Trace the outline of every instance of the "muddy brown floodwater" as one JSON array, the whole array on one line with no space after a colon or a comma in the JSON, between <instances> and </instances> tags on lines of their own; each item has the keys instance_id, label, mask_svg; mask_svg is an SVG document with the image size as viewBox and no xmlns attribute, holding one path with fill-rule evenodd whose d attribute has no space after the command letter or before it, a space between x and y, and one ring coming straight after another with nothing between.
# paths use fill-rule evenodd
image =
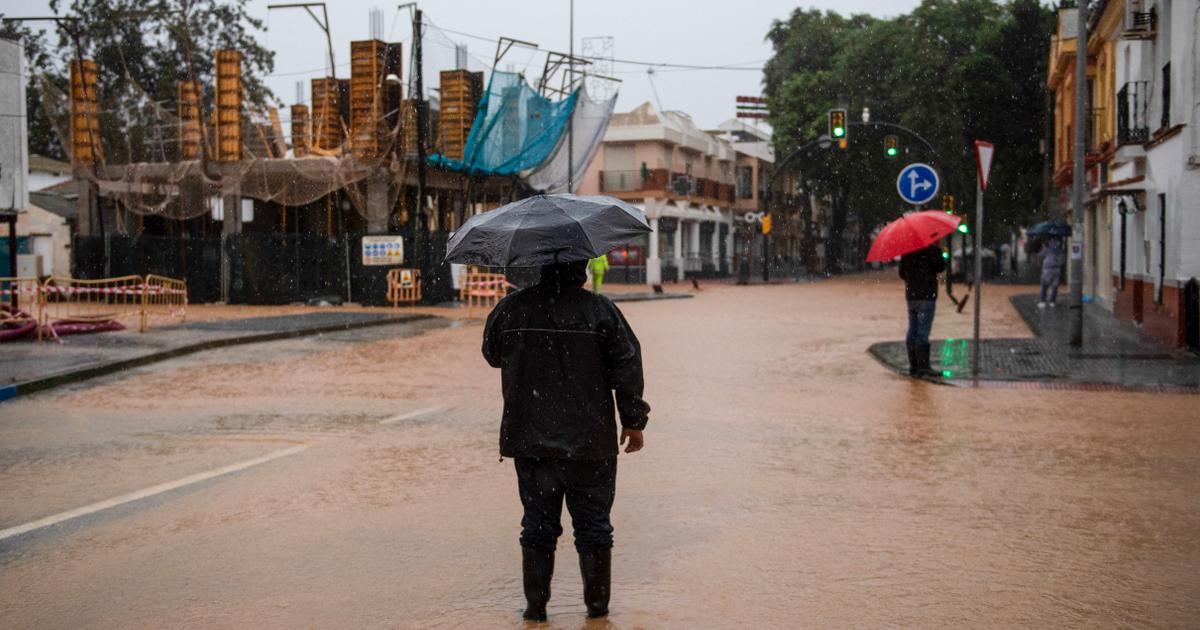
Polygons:
<instances>
[{"instance_id":1,"label":"muddy brown floodwater","mask_svg":"<svg viewBox=\"0 0 1200 630\"><path fill-rule=\"evenodd\" d=\"M622 306L643 342L652 415L645 451L619 458L612 616L605 622L586 622L569 528L560 544L548 628L1013 627L1196 627L1200 612L1200 400L1195 396L1107 392L970 390L910 381L882 368L864 352L872 342L903 337L902 288L887 275L847 278L801 286L707 287L693 299ZM93 627L98 628L518 628L522 603L518 538L520 511L511 461L497 462L499 377L479 356L481 324L460 322L395 339L384 329L220 350L0 406L0 529L299 444L307 449L254 467L0 542L0 625L9 628ZM1028 335L1004 297L1011 289L995 288L987 296L985 335ZM965 337L971 320L942 309L934 328L937 337Z\"/></svg>"}]
</instances>

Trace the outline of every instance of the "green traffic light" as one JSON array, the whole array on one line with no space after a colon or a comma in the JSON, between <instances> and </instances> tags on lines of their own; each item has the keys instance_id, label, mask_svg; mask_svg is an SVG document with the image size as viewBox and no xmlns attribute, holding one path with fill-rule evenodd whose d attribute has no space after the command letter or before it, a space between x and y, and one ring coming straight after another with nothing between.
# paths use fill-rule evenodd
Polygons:
<instances>
[{"instance_id":1,"label":"green traffic light","mask_svg":"<svg viewBox=\"0 0 1200 630\"><path fill-rule=\"evenodd\" d=\"M968 226L964 223L960 224L957 228L958 231L964 234L968 234L969 230Z\"/></svg>"},{"instance_id":2,"label":"green traffic light","mask_svg":"<svg viewBox=\"0 0 1200 630\"><path fill-rule=\"evenodd\" d=\"M950 257L950 253L946 251L943 251L942 253L942 257L945 259L949 259Z\"/></svg>"},{"instance_id":3,"label":"green traffic light","mask_svg":"<svg viewBox=\"0 0 1200 630\"><path fill-rule=\"evenodd\" d=\"M833 136L839 138L845 136L845 129L842 127L833 127Z\"/></svg>"},{"instance_id":4,"label":"green traffic light","mask_svg":"<svg viewBox=\"0 0 1200 630\"><path fill-rule=\"evenodd\" d=\"M887 155L891 157L895 157L896 156L898 152L896 148L894 147L889 147L886 151Z\"/></svg>"}]
</instances>

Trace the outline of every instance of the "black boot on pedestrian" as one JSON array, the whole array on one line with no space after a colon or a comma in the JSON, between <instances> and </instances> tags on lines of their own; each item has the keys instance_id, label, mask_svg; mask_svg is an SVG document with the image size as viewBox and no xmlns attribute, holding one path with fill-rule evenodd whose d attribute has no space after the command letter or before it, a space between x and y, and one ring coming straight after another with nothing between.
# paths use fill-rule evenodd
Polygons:
<instances>
[{"instance_id":1,"label":"black boot on pedestrian","mask_svg":"<svg viewBox=\"0 0 1200 630\"><path fill-rule=\"evenodd\" d=\"M908 362L909 367L908 372L910 376L918 376L918 371L919 367L918 363L916 350L917 348L916 344L910 343L906 343Z\"/></svg>"},{"instance_id":2,"label":"black boot on pedestrian","mask_svg":"<svg viewBox=\"0 0 1200 630\"><path fill-rule=\"evenodd\" d=\"M534 621L547 621L546 607L550 597L550 587L554 566L554 552L546 552L522 547L523 571L523 582L525 595L527 602L527 607L523 615L524 619Z\"/></svg>"},{"instance_id":3,"label":"black boot on pedestrian","mask_svg":"<svg viewBox=\"0 0 1200 630\"><path fill-rule=\"evenodd\" d=\"M917 371L917 376L924 378L938 378L941 376L940 372L934 370L931 366L931 344L921 344L916 346L915 350L918 368Z\"/></svg>"},{"instance_id":4,"label":"black boot on pedestrian","mask_svg":"<svg viewBox=\"0 0 1200 630\"><path fill-rule=\"evenodd\" d=\"M607 616L610 597L611 569L611 549L589 550L580 554L580 568L583 581L584 598L589 619Z\"/></svg>"}]
</instances>

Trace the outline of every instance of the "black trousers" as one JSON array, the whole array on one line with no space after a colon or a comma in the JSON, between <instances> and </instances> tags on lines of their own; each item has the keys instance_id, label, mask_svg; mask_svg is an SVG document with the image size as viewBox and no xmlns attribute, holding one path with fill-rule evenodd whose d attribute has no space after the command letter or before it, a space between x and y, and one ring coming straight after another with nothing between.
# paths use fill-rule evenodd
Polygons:
<instances>
[{"instance_id":1,"label":"black trousers","mask_svg":"<svg viewBox=\"0 0 1200 630\"><path fill-rule=\"evenodd\" d=\"M547 458L519 458L514 458L520 496L524 509L520 542L522 546L541 551L553 552L562 533L561 514L564 497L572 519L576 549L580 552L609 549L613 544L610 514L615 495L616 458L591 461L577 461Z\"/></svg>"}]
</instances>

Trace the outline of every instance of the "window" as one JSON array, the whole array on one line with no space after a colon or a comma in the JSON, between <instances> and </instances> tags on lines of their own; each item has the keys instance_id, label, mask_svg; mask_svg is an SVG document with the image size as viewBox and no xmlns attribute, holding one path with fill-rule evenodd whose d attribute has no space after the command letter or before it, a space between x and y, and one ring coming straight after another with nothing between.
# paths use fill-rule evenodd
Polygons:
<instances>
[{"instance_id":1,"label":"window","mask_svg":"<svg viewBox=\"0 0 1200 630\"><path fill-rule=\"evenodd\" d=\"M1160 126L1164 128L1170 125L1171 84L1170 61L1162 67L1162 79L1161 83L1162 87L1162 112Z\"/></svg>"},{"instance_id":2,"label":"window","mask_svg":"<svg viewBox=\"0 0 1200 630\"><path fill-rule=\"evenodd\" d=\"M737 183L736 181L738 199L753 199L753 175L751 166L737 166Z\"/></svg>"}]
</instances>

